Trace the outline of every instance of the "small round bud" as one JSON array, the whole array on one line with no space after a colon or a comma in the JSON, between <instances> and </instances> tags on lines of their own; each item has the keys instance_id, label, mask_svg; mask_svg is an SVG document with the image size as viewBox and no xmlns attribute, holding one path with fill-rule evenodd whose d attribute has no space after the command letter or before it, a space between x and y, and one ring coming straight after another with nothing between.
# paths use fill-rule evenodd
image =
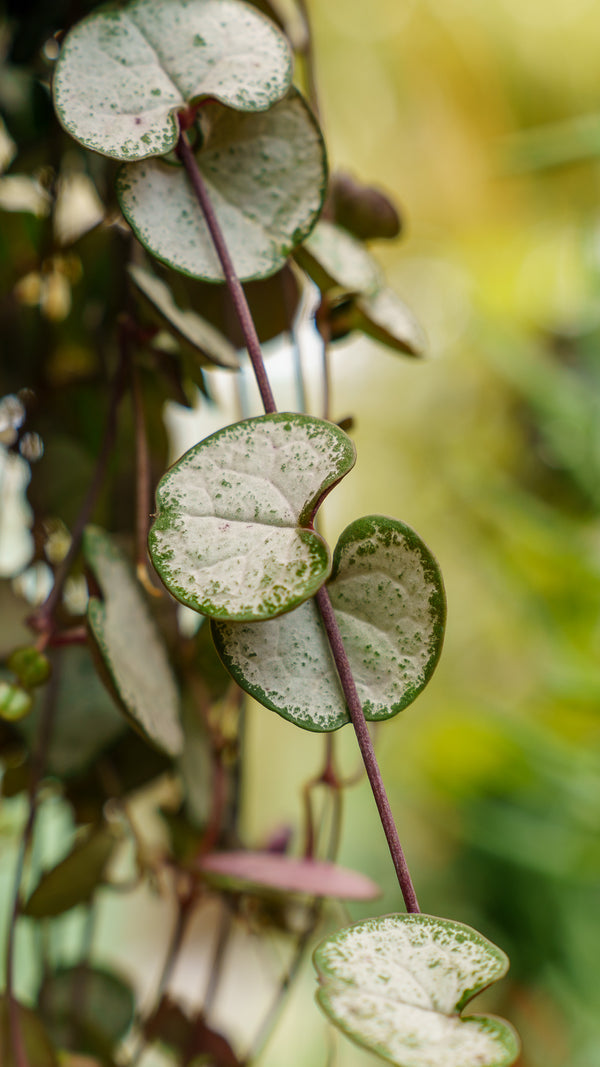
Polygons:
<instances>
[{"instance_id":1,"label":"small round bud","mask_svg":"<svg viewBox=\"0 0 600 1067\"><path fill-rule=\"evenodd\" d=\"M17 685L9 683L4 681L0 681L0 717L8 721L16 721L25 717L31 710L33 702L31 694Z\"/></svg>"},{"instance_id":2,"label":"small round bud","mask_svg":"<svg viewBox=\"0 0 600 1067\"><path fill-rule=\"evenodd\" d=\"M7 666L17 677L22 686L26 688L34 688L44 684L49 678L51 671L51 664L47 657L33 646L24 646L14 650L8 659Z\"/></svg>"}]
</instances>

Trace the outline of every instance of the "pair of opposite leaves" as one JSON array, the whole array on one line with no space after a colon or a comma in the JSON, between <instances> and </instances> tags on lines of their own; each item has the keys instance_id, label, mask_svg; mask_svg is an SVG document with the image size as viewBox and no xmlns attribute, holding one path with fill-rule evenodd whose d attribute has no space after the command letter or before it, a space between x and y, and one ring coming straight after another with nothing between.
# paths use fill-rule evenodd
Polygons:
<instances>
[{"instance_id":1,"label":"pair of opposite leaves","mask_svg":"<svg viewBox=\"0 0 600 1067\"><path fill-rule=\"evenodd\" d=\"M325 222L311 235L324 201L327 184L327 159L321 131L301 95L292 86L292 55L287 39L270 20L241 0L133 0L126 7L96 11L74 26L63 41L53 80L54 106L64 128L84 146L125 162L117 177L117 194L124 215L142 244L157 258L180 272L210 281L221 281L224 275L183 167L171 155L179 135L177 113L194 107L200 144L196 159L239 278L243 280L265 278L281 268L292 251L310 235L306 248L297 253L300 264L322 289L341 288L354 294L342 333L359 329L395 350L412 355L420 354L424 341L420 328L401 300L384 285L375 264L360 242ZM222 344L217 340L217 363L223 360ZM215 350L214 332L209 330L209 349Z\"/></svg>"},{"instance_id":2,"label":"pair of opposite leaves","mask_svg":"<svg viewBox=\"0 0 600 1067\"><path fill-rule=\"evenodd\" d=\"M184 169L171 154L179 138L178 115L192 108L196 113L195 134L199 139L198 163L237 272L242 279L265 277L282 267L290 251L312 230L323 203L327 181L326 153L319 127L299 92L292 87L292 53L286 37L268 18L241 0L133 0L126 7L96 11L75 25L63 42L53 78L54 105L60 121L70 135L88 148L125 162L117 176L117 194L124 215L143 244L162 261L184 273L218 282L224 276Z\"/></svg>"},{"instance_id":3,"label":"pair of opposite leaves","mask_svg":"<svg viewBox=\"0 0 600 1067\"><path fill-rule=\"evenodd\" d=\"M301 726L315 730L334 730L348 720L345 701L313 595L331 575L328 588L366 717L372 720L388 718L410 703L427 682L440 654L445 618L445 598L438 565L416 533L396 520L374 515L355 521L340 535L331 567L328 548L312 524L322 499L355 464L354 445L338 426L298 414L274 414L247 420L221 430L192 448L164 476L157 490L157 518L148 538L152 559L164 583L180 601L212 618L213 635L223 661L240 685L268 707ZM351 1039L399 1067L510 1067L519 1053L518 1037L505 1021L487 1015L462 1018L461 1011L474 995L504 974L509 962L499 948L463 924L425 915L393 915L358 923L324 940L314 955L320 982L319 1003L326 1014ZM231 872L229 856L215 856L212 866ZM242 856L246 877L249 858Z\"/></svg>"},{"instance_id":4,"label":"pair of opposite leaves","mask_svg":"<svg viewBox=\"0 0 600 1067\"><path fill-rule=\"evenodd\" d=\"M428 681L441 651L445 614L444 588L437 564L417 535L402 523L379 515L354 521L341 535L332 563L328 547L312 524L321 499L354 466L355 448L346 434L333 424L299 414L276 414L249 419L218 431L185 454L164 476L157 491L157 518L148 538L151 556L162 581L178 600L212 619L213 634L222 659L240 685L268 707L302 727L318 731L333 731L348 721L346 703L313 595L330 578L329 591L365 713L370 720L387 719L409 704ZM89 628L112 689L128 716L152 741L173 755L180 752L183 740L178 721L176 684L164 649L128 566L102 530L87 529L83 549L104 598L91 597L88 613Z\"/></svg>"},{"instance_id":5,"label":"pair of opposite leaves","mask_svg":"<svg viewBox=\"0 0 600 1067\"><path fill-rule=\"evenodd\" d=\"M313 595L330 578L328 588L367 719L388 719L412 701L428 681L440 655L445 617L444 591L438 565L416 533L399 521L372 515L354 522L341 534L332 562L326 541L314 530L313 519L323 498L355 464L355 448L346 434L333 424L302 414L275 414L249 419L220 430L191 449L164 476L157 490L157 517L149 537L150 555L163 582L178 600L212 619L213 635L222 659L238 683L263 704L306 729L333 731L348 721L345 700Z\"/></svg>"}]
</instances>

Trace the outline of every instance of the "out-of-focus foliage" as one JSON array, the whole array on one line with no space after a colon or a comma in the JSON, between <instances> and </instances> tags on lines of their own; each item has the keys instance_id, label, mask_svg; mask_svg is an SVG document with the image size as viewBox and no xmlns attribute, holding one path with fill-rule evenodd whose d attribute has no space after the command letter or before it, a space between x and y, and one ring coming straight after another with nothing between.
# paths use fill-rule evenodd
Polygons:
<instances>
[{"instance_id":1,"label":"out-of-focus foliage","mask_svg":"<svg viewBox=\"0 0 600 1067\"><path fill-rule=\"evenodd\" d=\"M403 242L372 245L391 282L428 329L431 364L399 362L366 341L340 342L332 354L333 416L355 416L358 468L326 506L329 541L360 511L396 514L419 529L441 563L449 596L448 634L437 676L415 706L382 732L381 761L424 910L474 924L510 954L512 970L485 1007L510 1017L523 1035L522 1067L596 1067L600 1057L598 960L600 956L600 626L599 401L600 371L597 41L600 13L592 0L430 0L325 3L312 2L319 94L332 164L394 193L405 209ZM1 466L7 503L0 513L0 653L27 644L25 588L42 600L48 567L63 556L98 453L116 361L113 326L125 290L129 237L116 222L113 163L74 147L52 116L47 87L54 52L49 35L96 5L55 3L8 4L0 40L5 61L0 78L0 330L0 412ZM95 762L69 722L68 786L36 841L45 868L68 854L74 825L102 827L104 800L116 777L124 794L132 796L147 838L189 857L209 816L211 760L204 741L215 725L190 721L182 773L188 784L183 808L163 774L170 764L121 724L104 691L88 696L102 704ZM256 708L249 713L243 826L249 838L261 842L299 818L301 786L320 763L320 742ZM171 915L151 894L131 900L105 889L95 942L106 959L144 991L157 977ZM209 375L155 338L144 350L140 373L155 482L168 463L163 398L188 404ZM3 916L8 914L10 879L30 758L24 722L0 724L4 774L0 826L6 839L0 885ZM347 798L341 858L386 886L382 913L400 905L366 792L362 785ZM128 401L123 399L109 492L102 492L93 518L118 534L133 527L133 425ZM298 1067L323 1060L323 1032L307 1037L312 987L301 985L263 1062ZM231 758L229 726L237 714L218 664L208 659L202 631L186 640L179 666L221 702L220 751ZM255 898L236 919L231 941L239 975L248 976L247 930L297 921L279 900ZM209 909L190 932L190 951L173 980L174 994L202 987L197 952L206 949L220 916ZM79 960L77 908L58 921L51 961L57 975ZM180 1032L202 1053L218 1036L171 1009L172 1048L181 1048ZM19 993L31 1003L41 980L25 935L18 945ZM66 687L92 668L69 649L56 685ZM163 821L148 813L141 787L160 782ZM82 621L82 585L72 581L64 621ZM214 429L214 409L204 400L189 443ZM338 745L345 768L354 770L354 746L344 730ZM367 1064L369 1055L343 1047L339 1065ZM27 495L34 522L11 490L29 479ZM161 620L172 641L177 631L173 610L162 610ZM239 990L232 970L224 986L231 998ZM252 1012L261 991L244 989ZM26 569L16 590L11 576ZM141 857L152 872L155 855Z\"/></svg>"}]
</instances>

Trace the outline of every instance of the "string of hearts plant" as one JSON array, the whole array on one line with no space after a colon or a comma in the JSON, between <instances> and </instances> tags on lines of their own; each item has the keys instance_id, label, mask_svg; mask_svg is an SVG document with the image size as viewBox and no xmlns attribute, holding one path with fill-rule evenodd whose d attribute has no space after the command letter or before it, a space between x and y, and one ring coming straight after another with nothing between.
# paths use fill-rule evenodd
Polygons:
<instances>
[{"instance_id":1,"label":"string of hearts plant","mask_svg":"<svg viewBox=\"0 0 600 1067\"><path fill-rule=\"evenodd\" d=\"M122 162L115 184L122 214L144 248L175 271L213 283L226 282L266 413L237 422L200 441L164 474L156 495L156 515L148 540L151 559L165 587L176 600L206 617L221 660L241 689L300 728L328 734L352 722L407 910L346 927L322 942L315 951L320 1007L351 1039L399 1067L507 1067L518 1057L518 1039L509 1025L495 1016L462 1016L471 997L504 974L509 963L502 952L474 930L451 920L421 915L366 723L390 719L411 703L426 685L440 656L445 620L445 596L438 564L418 535L401 521L376 514L356 519L343 532L332 554L315 525L321 503L355 464L355 447L343 428L302 412L278 412L242 282L266 278L282 270L290 255L319 288L322 299L315 319L325 342L357 329L408 355L420 353L420 333L411 315L388 289L360 240L335 223L344 217L343 185L338 186L337 214L318 222L327 189L327 161L318 122L292 80L292 50L283 29L242 0L133 0L128 5L96 11L75 26L63 40L53 85L56 112L64 128L83 146ZM156 746L175 756L183 746L176 685L158 631L148 618L139 587L109 536L88 526L82 548L95 580L88 610L89 635L108 683L129 719ZM135 291L174 334L210 362L236 370L238 354L224 336L194 312L181 308L164 280L139 262L128 269ZM236 853L213 851L205 858L203 872L252 879L249 862ZM101 833L94 838L96 869L104 869L111 844ZM49 911L34 891L24 911L32 917ZM258 882L267 878L269 857L258 857ZM26 1050L16 1044L15 1067L27 1065ZM36 618L40 632L49 620L48 604ZM275 883L285 877L273 855ZM143 579L143 550L138 550L138 568Z\"/></svg>"}]
</instances>

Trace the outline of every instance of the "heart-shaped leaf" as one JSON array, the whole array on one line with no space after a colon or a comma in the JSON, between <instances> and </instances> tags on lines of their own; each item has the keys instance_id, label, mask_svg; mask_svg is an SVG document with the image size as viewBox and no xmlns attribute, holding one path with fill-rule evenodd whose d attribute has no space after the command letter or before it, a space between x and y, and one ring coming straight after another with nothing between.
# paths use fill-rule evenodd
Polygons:
<instances>
[{"instance_id":1,"label":"heart-shaped leaf","mask_svg":"<svg viewBox=\"0 0 600 1067\"><path fill-rule=\"evenodd\" d=\"M176 111L203 97L211 97L232 108L244 111L264 110L284 95L292 78L291 54L286 39L269 20L240 0L135 0L126 7L96 12L79 22L65 38L56 68L53 87L56 111L62 124L73 137L87 147L119 159L130 160L165 154L176 144L178 133Z\"/></svg>"},{"instance_id":2,"label":"heart-shaped leaf","mask_svg":"<svg viewBox=\"0 0 600 1067\"><path fill-rule=\"evenodd\" d=\"M504 953L480 934L461 923L420 914L382 916L355 924L324 940L313 955L321 986L316 998L327 1016L351 1039L398 1067L509 1067L519 1055L518 1037L506 1021L492 1016L461 1017L460 1012L473 996L506 973L508 960Z\"/></svg>"},{"instance_id":3,"label":"heart-shaped leaf","mask_svg":"<svg viewBox=\"0 0 600 1067\"><path fill-rule=\"evenodd\" d=\"M206 103L199 114L204 138L196 157L238 276L243 279L268 277L282 266L290 252L310 232L322 205L326 182L326 157L320 130L300 94L294 89L266 112L244 114L215 103ZM223 281L223 272L184 167L153 158L124 167L117 176L117 193L123 214L144 246L158 258L181 272L211 281Z\"/></svg>"},{"instance_id":4,"label":"heart-shaped leaf","mask_svg":"<svg viewBox=\"0 0 600 1067\"><path fill-rule=\"evenodd\" d=\"M201 866L202 873L219 876L219 881L234 885L239 889L240 883L270 889L321 897L332 897L348 900L367 900L380 896L380 889L372 880L359 872L341 867L334 863L306 858L296 858L272 852L235 851L209 854L202 859Z\"/></svg>"},{"instance_id":5,"label":"heart-shaped leaf","mask_svg":"<svg viewBox=\"0 0 600 1067\"><path fill-rule=\"evenodd\" d=\"M59 915L75 906L88 903L103 879L104 873L117 841L115 833L107 825L102 825L89 833L82 841L78 841L69 854L55 867L43 874L37 886L22 909L23 914L35 918L45 918Z\"/></svg>"},{"instance_id":6,"label":"heart-shaped leaf","mask_svg":"<svg viewBox=\"0 0 600 1067\"><path fill-rule=\"evenodd\" d=\"M151 272L137 265L131 265L128 269L129 274L137 289L143 296L156 314L196 356L201 355L203 364L213 364L235 370L239 370L239 362L236 349L220 332L193 311L182 309L177 305L168 285Z\"/></svg>"},{"instance_id":7,"label":"heart-shaped leaf","mask_svg":"<svg viewBox=\"0 0 600 1067\"><path fill-rule=\"evenodd\" d=\"M249 419L224 428L193 447L163 477L157 491L157 518L149 534L149 548L155 567L170 592L183 603L206 615L233 620L268 619L291 609L315 593L331 572L329 548L312 527L313 517L323 497L355 464L355 448L345 433L331 423L303 415L282 413Z\"/></svg>"},{"instance_id":8,"label":"heart-shaped leaf","mask_svg":"<svg viewBox=\"0 0 600 1067\"><path fill-rule=\"evenodd\" d=\"M388 719L410 704L429 681L441 652L445 619L445 594L437 562L415 532L401 522L381 516L369 516L352 523L342 534L334 552L332 575L328 588L366 718L370 720ZM300 726L314 731L332 731L349 722L346 705L325 632L314 600L286 615L260 624L213 623L213 633L219 654L239 685L267 707Z\"/></svg>"},{"instance_id":9,"label":"heart-shaped leaf","mask_svg":"<svg viewBox=\"0 0 600 1067\"><path fill-rule=\"evenodd\" d=\"M119 704L132 724L155 744L174 756L182 750L183 736L179 720L179 700L176 684L161 637L148 610L140 585L134 577L126 560L105 532L96 527L87 527L84 537L84 555L102 591L103 600L90 596L87 615L90 632Z\"/></svg>"}]
</instances>

